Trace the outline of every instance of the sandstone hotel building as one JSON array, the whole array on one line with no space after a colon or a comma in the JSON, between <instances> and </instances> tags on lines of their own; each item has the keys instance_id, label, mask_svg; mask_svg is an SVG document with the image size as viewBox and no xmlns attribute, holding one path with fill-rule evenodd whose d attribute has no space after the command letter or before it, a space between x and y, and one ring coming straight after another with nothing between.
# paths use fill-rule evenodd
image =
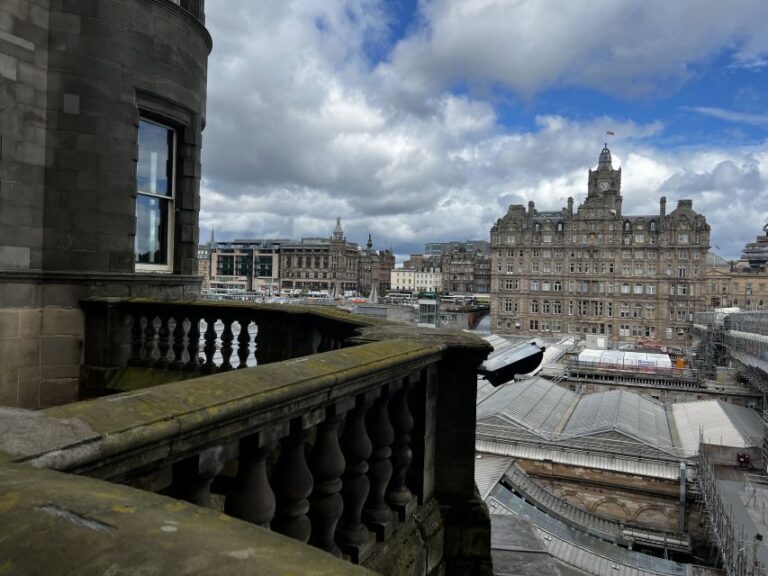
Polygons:
<instances>
[{"instance_id":1,"label":"sandstone hotel building","mask_svg":"<svg viewBox=\"0 0 768 576\"><path fill-rule=\"evenodd\" d=\"M657 214L627 215L622 212L621 169L613 169L610 151L606 145L600 153L598 167L588 172L588 191L586 199L574 209L573 198L568 198L567 206L557 211L537 211L534 204L510 206L508 211L491 229L492 280L491 285L491 312L493 333L514 335L603 334L613 340L660 340L676 344L687 344L689 337L692 314L705 306L704 276L706 255L709 247L710 229L704 216L693 211L692 200L679 200L676 208L667 214L666 197L661 197Z\"/></svg>"}]
</instances>

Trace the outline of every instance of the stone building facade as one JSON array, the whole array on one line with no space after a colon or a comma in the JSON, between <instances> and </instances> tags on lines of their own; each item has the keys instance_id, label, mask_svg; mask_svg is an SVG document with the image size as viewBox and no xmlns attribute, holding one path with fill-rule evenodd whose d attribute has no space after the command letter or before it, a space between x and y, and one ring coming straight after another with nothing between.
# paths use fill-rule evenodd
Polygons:
<instances>
[{"instance_id":1,"label":"stone building facade","mask_svg":"<svg viewBox=\"0 0 768 576\"><path fill-rule=\"evenodd\" d=\"M757 235L755 242L746 243L741 260L728 262L712 254L708 254L706 273L706 305L711 308L720 308L737 307L743 310L763 310L768 309L768 256L768 234ZM767 224L762 231L768 230Z\"/></svg>"},{"instance_id":2,"label":"stone building facade","mask_svg":"<svg viewBox=\"0 0 768 576\"><path fill-rule=\"evenodd\" d=\"M471 240L469 241L453 241L442 243L426 243L424 254L411 254L404 264L404 269L411 269L418 273L426 273L438 271L442 274L439 291L448 294L471 294L475 293L486 294L490 293L491 266L490 251L490 246L487 241Z\"/></svg>"},{"instance_id":3,"label":"stone building facade","mask_svg":"<svg viewBox=\"0 0 768 576\"><path fill-rule=\"evenodd\" d=\"M536 211L534 203L510 206L508 212L491 228L491 319L493 332L503 334L603 334L615 340L653 339L682 344L688 343L692 314L705 306L704 276L705 260L709 246L710 228L704 216L694 211L690 200L680 200L674 210L667 214L666 198L661 197L658 214L626 215L622 213L621 169L613 169L610 150L606 146L600 154L598 168L588 172L588 195L574 211L573 199L569 197L566 208L556 211Z\"/></svg>"},{"instance_id":4,"label":"stone building facade","mask_svg":"<svg viewBox=\"0 0 768 576\"><path fill-rule=\"evenodd\" d=\"M371 235L369 234L365 250L360 253L360 257L358 291L365 296L372 296L376 297L385 293L390 289L391 273L395 266L395 257L391 250L382 250L378 251L374 249Z\"/></svg>"},{"instance_id":5,"label":"stone building facade","mask_svg":"<svg viewBox=\"0 0 768 576\"><path fill-rule=\"evenodd\" d=\"M391 286L392 290L400 292L409 292L416 294L423 292L433 292L438 294L442 293L442 284L443 276L440 269L421 269L407 268L406 267L391 270Z\"/></svg>"},{"instance_id":6,"label":"stone building facade","mask_svg":"<svg viewBox=\"0 0 768 576\"><path fill-rule=\"evenodd\" d=\"M211 245L210 258L209 296L242 292L252 292L264 295L274 295L282 291L316 292L323 291L341 296L345 292L358 292L368 296L372 291L375 284L378 295L388 290L390 285L390 272L395 263L394 254L389 250L374 250L370 234L366 250L360 250L357 244L346 241L339 219L331 238L305 238L301 240L275 239L236 240L229 242L217 242Z\"/></svg>"},{"instance_id":7,"label":"stone building facade","mask_svg":"<svg viewBox=\"0 0 768 576\"><path fill-rule=\"evenodd\" d=\"M299 242L288 243L281 246L280 256L281 276L281 290L304 291L325 291L334 296L340 296L347 292L357 292L360 266L359 248L357 244L346 241L340 221L337 217L336 226L330 238L304 238Z\"/></svg>"},{"instance_id":8,"label":"stone building facade","mask_svg":"<svg viewBox=\"0 0 768 576\"><path fill-rule=\"evenodd\" d=\"M101 0L97 2L39 2L0 2L0 242L0 404L35 408L77 400L84 347L85 322L79 302L90 296L150 296L192 298L198 294L201 280L197 273L200 149L205 117L207 61L212 44L200 2L175 3L168 0Z\"/></svg>"}]
</instances>

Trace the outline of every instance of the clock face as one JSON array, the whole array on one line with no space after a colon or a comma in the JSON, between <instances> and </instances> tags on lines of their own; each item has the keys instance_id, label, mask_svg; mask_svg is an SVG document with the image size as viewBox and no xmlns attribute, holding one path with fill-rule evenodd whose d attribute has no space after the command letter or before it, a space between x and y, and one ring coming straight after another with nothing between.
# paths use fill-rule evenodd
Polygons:
<instances>
[{"instance_id":1,"label":"clock face","mask_svg":"<svg viewBox=\"0 0 768 576\"><path fill-rule=\"evenodd\" d=\"M603 180L598 182L598 188L603 191L607 190L610 186L610 182L605 180Z\"/></svg>"}]
</instances>

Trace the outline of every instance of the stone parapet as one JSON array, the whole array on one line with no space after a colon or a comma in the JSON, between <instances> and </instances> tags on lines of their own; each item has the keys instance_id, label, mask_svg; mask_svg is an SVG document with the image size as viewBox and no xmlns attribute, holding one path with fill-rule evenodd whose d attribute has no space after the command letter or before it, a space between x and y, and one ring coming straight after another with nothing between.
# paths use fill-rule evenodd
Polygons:
<instances>
[{"instance_id":1,"label":"stone parapet","mask_svg":"<svg viewBox=\"0 0 768 576\"><path fill-rule=\"evenodd\" d=\"M82 302L86 317L86 360L105 368L123 369L130 361L142 369L176 374L192 370L197 377L55 407L36 413L8 409L0 414L0 452L15 462L128 485L219 510L381 572L392 574L491 574L490 525L486 509L474 490L474 468L476 369L491 349L480 338L460 332L413 329L326 309L201 302L167 302L145 299L93 299ZM214 328L204 330L202 352L199 345L201 320ZM232 330L233 324L240 324L239 337ZM255 349L249 330L255 326ZM247 367L255 355L258 366Z\"/></svg>"}]
</instances>

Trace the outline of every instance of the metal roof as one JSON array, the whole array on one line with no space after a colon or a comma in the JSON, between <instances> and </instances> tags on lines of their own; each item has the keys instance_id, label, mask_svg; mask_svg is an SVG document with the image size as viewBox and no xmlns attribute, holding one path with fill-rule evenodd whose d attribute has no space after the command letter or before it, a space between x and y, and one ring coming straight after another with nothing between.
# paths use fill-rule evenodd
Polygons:
<instances>
[{"instance_id":1,"label":"metal roof","mask_svg":"<svg viewBox=\"0 0 768 576\"><path fill-rule=\"evenodd\" d=\"M650 398L622 390L615 390L582 396L563 430L562 437L576 437L608 432L618 432L628 436L637 441L671 454L675 453L667 417L663 404Z\"/></svg>"},{"instance_id":2,"label":"metal roof","mask_svg":"<svg viewBox=\"0 0 768 576\"><path fill-rule=\"evenodd\" d=\"M475 481L482 499L485 499L492 489L498 482L508 469L514 459L507 456L500 456L488 454L478 454L475 463Z\"/></svg>"},{"instance_id":3,"label":"metal roof","mask_svg":"<svg viewBox=\"0 0 768 576\"><path fill-rule=\"evenodd\" d=\"M543 378L534 377L530 379L504 384L482 400L477 407L477 420L494 416L527 429L539 435L553 434L576 397L575 393Z\"/></svg>"},{"instance_id":4,"label":"metal roof","mask_svg":"<svg viewBox=\"0 0 768 576\"><path fill-rule=\"evenodd\" d=\"M587 534L567 525L532 506L501 485L497 485L486 500L491 514L511 514L530 520L536 527L550 554L555 558L586 573L601 576L659 575L684 576L688 573L685 564L626 549Z\"/></svg>"},{"instance_id":5,"label":"metal roof","mask_svg":"<svg viewBox=\"0 0 768 576\"><path fill-rule=\"evenodd\" d=\"M484 455L488 454L540 461L547 460L560 464L618 472L625 474L673 480L678 480L680 476L680 468L678 463L625 458L609 454L603 455L582 451L570 450L566 447L561 448L536 446L478 439L476 443L476 451Z\"/></svg>"},{"instance_id":6,"label":"metal roof","mask_svg":"<svg viewBox=\"0 0 768 576\"><path fill-rule=\"evenodd\" d=\"M496 389L491 383L486 380L482 378L478 377L477 382L477 395L476 400L478 404L480 402L495 391Z\"/></svg>"},{"instance_id":7,"label":"metal roof","mask_svg":"<svg viewBox=\"0 0 768 576\"><path fill-rule=\"evenodd\" d=\"M674 404L671 407L671 418L682 447L687 454L698 454L699 439L703 436L705 443L739 448L759 445L762 432L761 420L754 410L733 405L718 399Z\"/></svg>"}]
</instances>

